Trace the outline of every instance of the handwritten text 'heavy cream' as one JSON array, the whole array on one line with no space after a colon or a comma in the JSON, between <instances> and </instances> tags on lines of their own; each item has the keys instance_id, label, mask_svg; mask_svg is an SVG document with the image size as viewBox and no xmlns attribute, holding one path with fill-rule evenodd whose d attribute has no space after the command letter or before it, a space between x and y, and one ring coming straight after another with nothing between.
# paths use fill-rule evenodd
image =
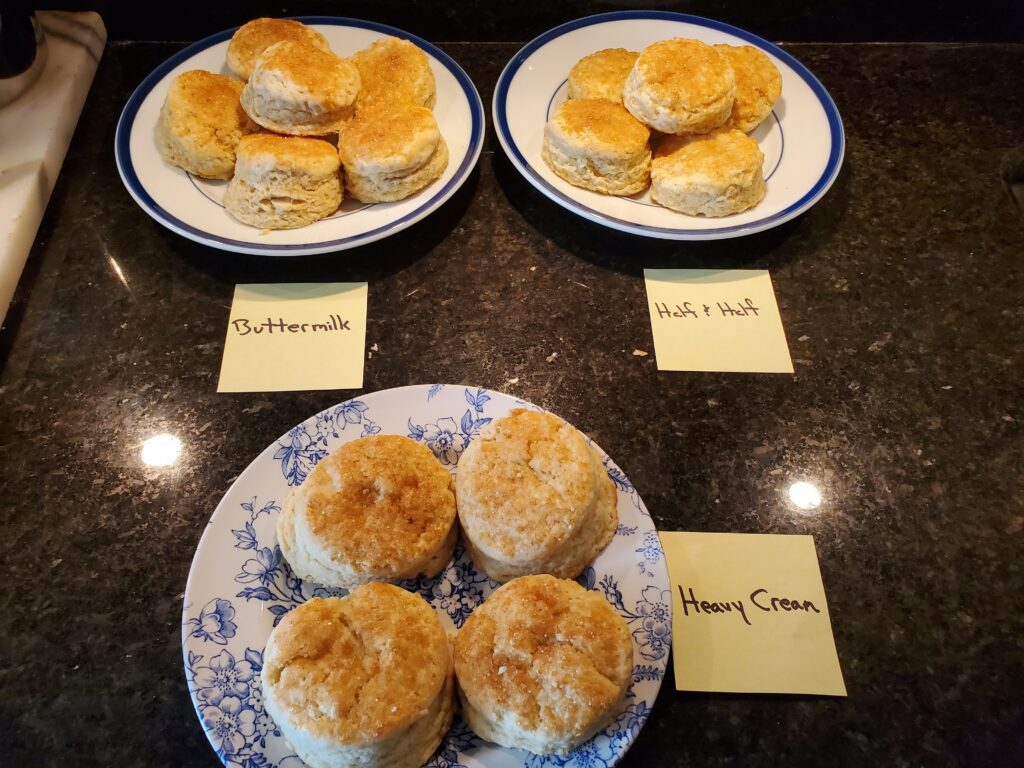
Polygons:
<instances>
[{"instance_id":1,"label":"handwritten text 'heavy cream'","mask_svg":"<svg viewBox=\"0 0 1024 768\"><path fill-rule=\"evenodd\" d=\"M747 612L747 607L743 600L719 602L715 601L698 600L692 587L688 589L688 597L682 585L677 585L682 602L684 616L689 616L692 611L696 616L702 613L715 614L738 613L747 625L751 625ZM780 612L805 612L822 613L811 601L771 596L765 588L759 588L752 591L748 598L752 607L767 613Z\"/></svg>"}]
</instances>

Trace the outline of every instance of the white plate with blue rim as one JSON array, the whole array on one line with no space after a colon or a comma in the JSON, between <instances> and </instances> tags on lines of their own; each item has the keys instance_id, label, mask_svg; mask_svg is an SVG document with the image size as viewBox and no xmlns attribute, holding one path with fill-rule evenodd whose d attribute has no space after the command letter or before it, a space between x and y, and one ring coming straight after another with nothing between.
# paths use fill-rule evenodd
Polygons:
<instances>
[{"instance_id":1,"label":"white plate with blue rim","mask_svg":"<svg viewBox=\"0 0 1024 768\"><path fill-rule=\"evenodd\" d=\"M275 521L290 487L299 484L320 459L346 442L372 434L402 434L425 444L454 474L460 455L485 425L516 408L540 409L529 403L486 389L434 384L383 390L333 406L296 426L264 450L237 479L217 507L203 533L193 561L185 593L182 622L182 643L187 684L199 718L217 756L230 768L273 765L282 768L302 768L303 764L263 707L259 674L268 635L283 615L312 596L342 595L346 592L300 581L290 570L276 542ZM630 626L634 649L633 677L624 706L607 728L566 757L542 757L481 741L458 717L428 765L434 768L606 768L617 763L634 741L650 712L665 674L671 636L671 607L669 578L657 531L638 493L620 468L595 445L617 490L619 525L612 541L577 581L604 596ZM450 630L457 629L498 585L476 569L460 546L444 571L437 578L422 578L401 585L428 600Z\"/></svg>"},{"instance_id":2,"label":"white plate with blue rim","mask_svg":"<svg viewBox=\"0 0 1024 768\"><path fill-rule=\"evenodd\" d=\"M709 240L743 236L775 227L805 212L826 193L839 174L846 140L838 110L825 88L805 66L776 45L736 27L700 17L669 12L627 11L590 16L558 26L528 43L507 63L495 87L492 113L498 139L514 166L533 186L556 203L591 221L625 232L657 238L684 240ZM685 215L653 203L647 191L631 197L610 196L575 187L554 174L541 159L544 126L555 109L567 99L567 74L580 58L608 47L639 51L657 41L676 37L698 39L710 44L753 45L767 54L782 74L783 93L770 116L751 134L765 155L764 174L768 184L765 198L750 210L719 219Z\"/></svg>"},{"instance_id":3,"label":"white plate with blue rim","mask_svg":"<svg viewBox=\"0 0 1024 768\"><path fill-rule=\"evenodd\" d=\"M243 253L278 256L310 254L348 249L387 237L416 223L443 205L469 177L482 151L485 124L482 102L470 78L452 58L430 43L404 31L378 23L338 17L298 17L324 35L335 52L346 57L388 35L410 40L426 53L436 81L435 117L450 150L449 164L441 178L413 196L394 203L365 204L349 199L330 217L299 229L263 231L237 221L222 206L227 181L201 179L163 161L155 140L155 128L169 85L178 74L196 68L227 75L226 50L234 30L227 30L201 40L168 59L143 80L128 101L119 120L115 138L115 153L118 170L128 191L145 212L167 228L187 238L220 249Z\"/></svg>"}]
</instances>

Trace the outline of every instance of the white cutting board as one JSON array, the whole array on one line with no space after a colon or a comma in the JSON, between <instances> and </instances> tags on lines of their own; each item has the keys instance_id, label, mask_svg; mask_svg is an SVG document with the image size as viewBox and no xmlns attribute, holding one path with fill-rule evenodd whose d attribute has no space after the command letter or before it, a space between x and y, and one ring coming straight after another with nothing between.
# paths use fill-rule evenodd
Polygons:
<instances>
[{"instance_id":1,"label":"white cutting board","mask_svg":"<svg viewBox=\"0 0 1024 768\"><path fill-rule=\"evenodd\" d=\"M69 145L106 41L106 30L101 18L96 13L38 12L37 16L45 31L48 56L44 69L35 83L15 101L0 109L0 319L5 316Z\"/></svg>"}]
</instances>

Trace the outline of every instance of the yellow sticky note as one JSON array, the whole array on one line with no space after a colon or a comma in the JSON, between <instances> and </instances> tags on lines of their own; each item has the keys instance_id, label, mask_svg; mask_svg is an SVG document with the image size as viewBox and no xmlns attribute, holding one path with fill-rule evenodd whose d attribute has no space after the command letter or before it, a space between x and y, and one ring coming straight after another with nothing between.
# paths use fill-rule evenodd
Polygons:
<instances>
[{"instance_id":1,"label":"yellow sticky note","mask_svg":"<svg viewBox=\"0 0 1024 768\"><path fill-rule=\"evenodd\" d=\"M245 392L350 389L363 387L368 284L363 283L304 283L236 285L229 320L217 392Z\"/></svg>"},{"instance_id":2,"label":"yellow sticky note","mask_svg":"<svg viewBox=\"0 0 1024 768\"><path fill-rule=\"evenodd\" d=\"M792 373L793 367L770 276L767 270L645 269L644 273L658 369L670 371L702 371Z\"/></svg>"},{"instance_id":3,"label":"yellow sticky note","mask_svg":"<svg viewBox=\"0 0 1024 768\"><path fill-rule=\"evenodd\" d=\"M812 536L669 532L659 533L667 559L672 588L674 670L677 690L726 692L846 695Z\"/></svg>"}]
</instances>

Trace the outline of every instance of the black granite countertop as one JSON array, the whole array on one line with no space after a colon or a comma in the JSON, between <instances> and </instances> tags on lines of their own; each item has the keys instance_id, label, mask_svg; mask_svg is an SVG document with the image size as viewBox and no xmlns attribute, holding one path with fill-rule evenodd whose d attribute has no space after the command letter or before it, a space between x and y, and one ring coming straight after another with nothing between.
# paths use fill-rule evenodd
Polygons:
<instances>
[{"instance_id":1,"label":"black granite countertop","mask_svg":"<svg viewBox=\"0 0 1024 768\"><path fill-rule=\"evenodd\" d=\"M0 765L211 766L217 764L188 699L180 652L182 594L194 549L214 506L237 474L286 428L354 392L218 395L215 390L231 295L236 281L369 280L370 292L365 391L426 382L466 383L503 390L550 408L592 435L629 474L662 529L808 534L815 537L849 698L678 694L670 673L648 724L622 765L1009 765L1024 755L1024 305L1024 219L1003 181L1003 170L1024 140L1024 47L1011 45L794 45L787 47L822 79L843 114L848 140L845 165L833 190L807 214L770 232L737 240L693 244L637 239L583 222L540 196L511 166L492 137L471 180L441 211L399 235L355 251L302 259L244 258L195 245L158 226L135 205L118 178L112 155L116 118L135 85L179 45L117 43L108 47L0 340L0 473L5 541L0 660ZM650 329L641 270L652 265L770 268L795 363L796 375L661 373L655 367ZM516 44L443 45L468 70L488 105L496 77ZM147 469L139 459L141 441L163 431L182 438L183 458L170 469ZM825 502L811 515L790 506L785 491L797 479L822 488Z\"/></svg>"}]
</instances>

